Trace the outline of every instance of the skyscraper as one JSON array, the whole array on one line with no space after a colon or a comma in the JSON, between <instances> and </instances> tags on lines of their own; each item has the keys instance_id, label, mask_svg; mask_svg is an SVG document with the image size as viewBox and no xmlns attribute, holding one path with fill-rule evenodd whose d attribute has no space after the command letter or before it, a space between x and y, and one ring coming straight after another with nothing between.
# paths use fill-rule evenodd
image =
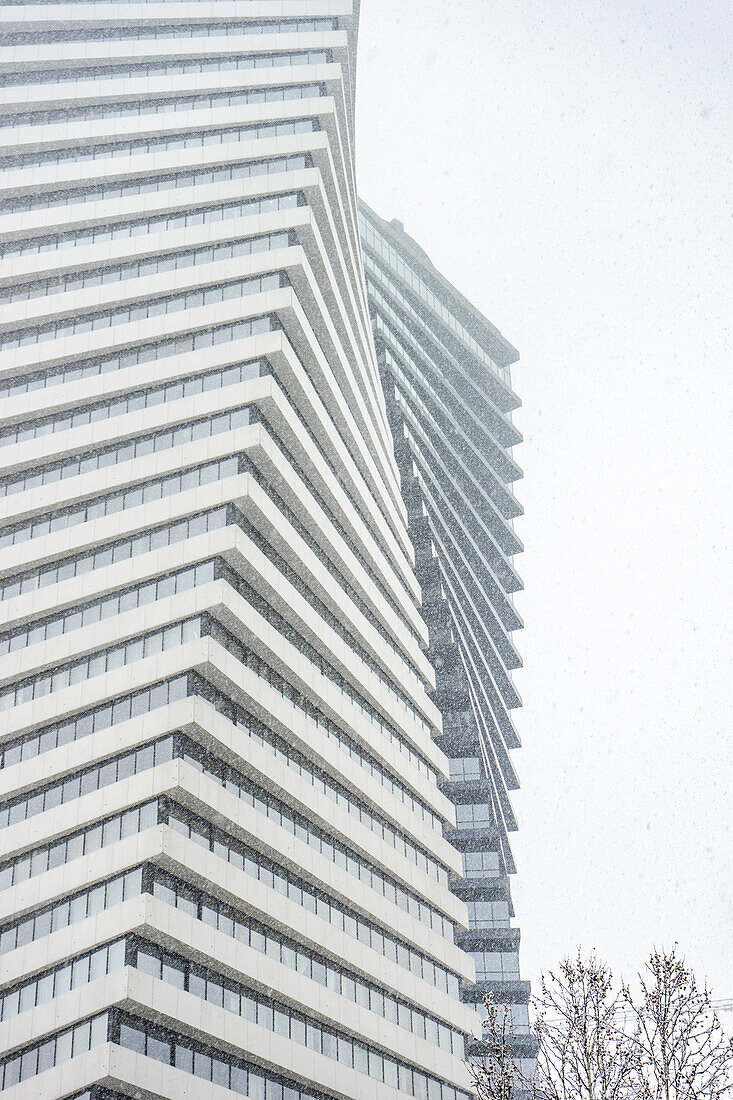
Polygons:
<instances>
[{"instance_id":1,"label":"skyscraper","mask_svg":"<svg viewBox=\"0 0 733 1100\"><path fill-rule=\"evenodd\" d=\"M467 1076L463 1060L476 1015L459 997L474 978L464 901L450 886L465 870L454 840L453 788L441 789L447 767L420 589L370 325L361 259L354 178L353 111L356 17L350 0L100 3L8 4L3 12L0 76L3 82L0 369L2 473L0 529L0 1087L11 1099L252 1096L267 1100L417 1096L426 1100L465 1100Z\"/></svg>"},{"instance_id":2,"label":"skyscraper","mask_svg":"<svg viewBox=\"0 0 733 1100\"><path fill-rule=\"evenodd\" d=\"M512 524L521 511L511 487L521 473L510 452L521 439L510 416L520 402L511 388L510 366L519 356L514 348L438 271L397 220L388 224L362 203L359 216L368 294L377 353L422 594L422 613L430 632L429 654L436 671L436 699L444 722L438 742L448 758L449 777L439 785L456 805L457 827L447 833L462 855L462 874L451 877L451 887L468 905L468 927L456 939L475 959L476 981L463 991L464 1000L479 1005L487 992L513 1014L515 1060L526 1075L531 1076L536 1045L528 1029L529 983L519 980L519 931L511 924L513 913L508 876L516 871L508 836L517 827L508 792L519 786L509 752L519 744L510 713L521 704L510 673L521 664L510 634L522 625L513 603L513 593L522 587L512 559L522 548ZM469 1053L481 1053L481 1043L471 1045Z\"/></svg>"}]
</instances>

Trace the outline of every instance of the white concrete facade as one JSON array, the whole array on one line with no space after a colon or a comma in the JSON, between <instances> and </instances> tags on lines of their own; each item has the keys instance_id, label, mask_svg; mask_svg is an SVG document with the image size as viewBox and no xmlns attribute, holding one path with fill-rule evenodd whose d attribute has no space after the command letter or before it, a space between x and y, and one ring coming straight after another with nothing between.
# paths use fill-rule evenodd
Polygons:
<instances>
[{"instance_id":1,"label":"white concrete facade","mask_svg":"<svg viewBox=\"0 0 733 1100\"><path fill-rule=\"evenodd\" d=\"M476 1019L459 995L474 966L453 938L467 923L466 908L447 885L462 863L443 831L455 826L454 807L437 785L446 772L420 595L368 315L357 220L353 154L353 83L358 5L350 0L219 0L10 4L2 8L0 170L0 1087L10 1100L122 1097L218 1100L241 1094L266 1100L468 1099L464 1041Z\"/></svg>"}]
</instances>

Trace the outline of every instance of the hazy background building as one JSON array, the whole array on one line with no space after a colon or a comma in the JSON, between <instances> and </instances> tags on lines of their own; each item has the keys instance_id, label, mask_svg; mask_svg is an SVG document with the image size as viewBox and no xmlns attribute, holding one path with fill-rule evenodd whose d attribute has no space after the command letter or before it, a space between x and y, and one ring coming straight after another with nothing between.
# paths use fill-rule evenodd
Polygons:
<instances>
[{"instance_id":1,"label":"hazy background building","mask_svg":"<svg viewBox=\"0 0 733 1100\"><path fill-rule=\"evenodd\" d=\"M511 419L519 400L511 389L510 366L519 357L514 347L445 280L396 219L388 224L362 203L359 212L368 295L379 363L422 594L422 611L430 632L429 654L436 671L436 698L444 723L439 743L449 759L449 778L440 785L456 804L457 828L448 834L462 854L462 874L451 878L452 888L468 905L468 931L458 934L458 941L476 960L476 982L463 991L464 999L480 1008L486 992L508 1007L513 1017L516 1059L521 1069L530 1076L536 1041L528 1034L529 983L520 981L518 929L514 926L509 877L516 870L508 835L518 828L508 793L519 786L509 753L520 744L510 714L521 703L510 674L521 663L510 635L521 625L512 596L522 586L512 559L522 548L512 523L521 510L513 492L513 482L522 475L511 449L522 440Z\"/></svg>"}]
</instances>

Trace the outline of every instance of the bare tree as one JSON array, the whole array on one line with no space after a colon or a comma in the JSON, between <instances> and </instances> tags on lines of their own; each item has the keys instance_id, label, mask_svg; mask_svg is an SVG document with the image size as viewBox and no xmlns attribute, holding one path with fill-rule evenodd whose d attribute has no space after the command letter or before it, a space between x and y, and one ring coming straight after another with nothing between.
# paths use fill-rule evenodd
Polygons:
<instances>
[{"instance_id":1,"label":"bare tree","mask_svg":"<svg viewBox=\"0 0 733 1100\"><path fill-rule=\"evenodd\" d=\"M541 994L534 1005L537 1014L536 1031L540 1046L537 1065L536 1094L548 1100L637 1100L638 1056L636 1044L618 1027L619 1010L623 1003L622 991L613 992L611 971L592 955L586 962L579 953L574 960L567 958L561 963L559 975L552 973L542 979Z\"/></svg>"},{"instance_id":2,"label":"bare tree","mask_svg":"<svg viewBox=\"0 0 733 1100\"><path fill-rule=\"evenodd\" d=\"M483 999L487 1015L482 1026L484 1052L482 1056L469 1064L472 1085L475 1089L478 1100L514 1100L517 1090L531 1090L531 1085L523 1077L514 1059L513 1048L514 1031L512 1013L507 1005L497 1003L490 993Z\"/></svg>"},{"instance_id":3,"label":"bare tree","mask_svg":"<svg viewBox=\"0 0 733 1100\"><path fill-rule=\"evenodd\" d=\"M719 1021L712 1008L708 988L699 989L691 970L686 967L675 945L670 952L654 951L639 978L641 999L636 1003L628 989L623 992L627 1011L635 1023L635 1039L641 1072L639 1100L716 1100L733 1095L733 1040L725 1037Z\"/></svg>"},{"instance_id":4,"label":"bare tree","mask_svg":"<svg viewBox=\"0 0 733 1100\"><path fill-rule=\"evenodd\" d=\"M692 972L674 947L671 952L654 951L639 978L639 994L635 997L628 987L615 988L610 970L592 954L587 960L580 955L562 962L558 972L542 978L541 995L534 1000L536 1036L539 1042L536 1073L531 1081L525 1078L514 1060L512 1019L509 1010L489 997L485 1001L484 1056L469 1066L478 1100L514 1100L518 1092L540 1100L733 1100L733 1039L726 1037L713 1009L707 988L699 988Z\"/></svg>"}]
</instances>

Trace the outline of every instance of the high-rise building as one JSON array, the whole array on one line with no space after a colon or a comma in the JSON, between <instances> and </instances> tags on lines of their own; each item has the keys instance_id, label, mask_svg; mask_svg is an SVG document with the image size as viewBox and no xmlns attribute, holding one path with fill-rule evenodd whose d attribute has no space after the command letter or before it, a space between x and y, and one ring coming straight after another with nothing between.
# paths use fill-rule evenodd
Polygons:
<instances>
[{"instance_id":1,"label":"high-rise building","mask_svg":"<svg viewBox=\"0 0 733 1100\"><path fill-rule=\"evenodd\" d=\"M217 0L6 4L1 10L0 427L0 1088L12 1100L170 1100L392 1098L467 1100L466 1046L477 1017L460 995L475 987L454 802L445 751L458 757L431 662L442 650L415 571L414 524L403 498L366 301L354 180L353 89L357 4L349 0Z\"/></svg>"},{"instance_id":2,"label":"high-rise building","mask_svg":"<svg viewBox=\"0 0 733 1100\"><path fill-rule=\"evenodd\" d=\"M522 474L512 456L512 447L522 439L510 416L520 402L511 388L510 366L519 357L515 349L438 271L397 220L388 224L361 203L359 215L367 287L377 353L422 594L422 613L430 632L429 654L436 671L435 700L442 714L442 734L437 741L448 757L449 777L439 785L456 805L456 828L447 834L462 854L461 874L451 877L452 890L468 904L468 928L457 935L457 941L476 961L476 981L462 991L465 1000L480 1007L486 992L513 1014L514 1058L526 1076L532 1076L536 1042L528 1030L529 983L519 980L519 930L511 925L513 914L508 876L515 870L508 834L517 828L509 794L518 784L509 751L519 744L510 713L521 704L510 673L521 664L510 634L522 625L513 603L513 593L522 587L512 559L522 548L512 524L521 511L511 485ZM481 1043L474 1043L468 1053L481 1054Z\"/></svg>"}]
</instances>

